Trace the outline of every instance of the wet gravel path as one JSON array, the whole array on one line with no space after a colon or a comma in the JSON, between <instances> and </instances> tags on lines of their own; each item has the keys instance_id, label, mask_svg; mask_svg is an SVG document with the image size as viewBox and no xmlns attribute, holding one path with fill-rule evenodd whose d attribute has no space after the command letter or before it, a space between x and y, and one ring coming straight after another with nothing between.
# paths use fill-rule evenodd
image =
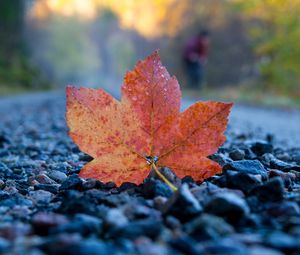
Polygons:
<instances>
[{"instance_id":1,"label":"wet gravel path","mask_svg":"<svg viewBox=\"0 0 300 255\"><path fill-rule=\"evenodd\" d=\"M230 122L231 130L235 130L237 132L245 132L257 138L262 138L269 134L276 137L275 143L278 145L290 147L300 147L300 109L289 109L251 106L247 105L236 104L233 108L230 117ZM36 105L37 107L44 102L48 100L56 102L64 107L64 91L54 91L56 92L43 93L36 93L12 97L6 98L0 98L0 112L6 112L6 110L11 111L11 107L17 106L21 107L24 105ZM196 101L193 99L185 99L182 103L182 111L190 105ZM119 99L119 92L110 93Z\"/></svg>"},{"instance_id":2,"label":"wet gravel path","mask_svg":"<svg viewBox=\"0 0 300 255\"><path fill-rule=\"evenodd\" d=\"M78 177L79 169L92 158L80 152L68 137L64 119L64 97L63 93L54 93L30 95L0 100L0 254L29 254L36 255L51 254L98 255L115 254L166 255L196 254L261 255L300 254L300 151L297 134L299 126L296 111L266 110L239 106L233 112L228 133L228 140L220 150L210 157L223 166L223 173L210 179L203 183L196 183L189 177L180 180L167 168L161 170L175 184L181 187L175 194L152 173L144 184L138 186L125 182L119 189L112 183L104 183L90 179L84 180Z\"/></svg>"},{"instance_id":3,"label":"wet gravel path","mask_svg":"<svg viewBox=\"0 0 300 255\"><path fill-rule=\"evenodd\" d=\"M263 107L247 105L236 104L233 108L230 118L230 122L229 123L232 130L239 131L250 134L256 138L261 138L269 134L276 137L275 143L280 146L296 147L300 147L300 109L279 108ZM192 104L194 100L185 100L183 103L183 107L185 108Z\"/></svg>"}]
</instances>

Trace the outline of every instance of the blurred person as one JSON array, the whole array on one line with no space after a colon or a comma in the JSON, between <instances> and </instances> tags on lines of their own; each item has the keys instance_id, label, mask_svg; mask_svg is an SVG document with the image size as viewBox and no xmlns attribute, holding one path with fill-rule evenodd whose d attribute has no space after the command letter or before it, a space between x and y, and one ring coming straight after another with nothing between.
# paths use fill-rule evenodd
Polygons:
<instances>
[{"instance_id":1,"label":"blurred person","mask_svg":"<svg viewBox=\"0 0 300 255\"><path fill-rule=\"evenodd\" d=\"M210 41L209 33L207 30L203 30L198 34L190 38L184 46L183 55L183 61L185 70L187 77L188 82L187 83L189 88L195 88L193 89L201 88L201 84L203 83L204 68L207 61Z\"/></svg>"}]
</instances>

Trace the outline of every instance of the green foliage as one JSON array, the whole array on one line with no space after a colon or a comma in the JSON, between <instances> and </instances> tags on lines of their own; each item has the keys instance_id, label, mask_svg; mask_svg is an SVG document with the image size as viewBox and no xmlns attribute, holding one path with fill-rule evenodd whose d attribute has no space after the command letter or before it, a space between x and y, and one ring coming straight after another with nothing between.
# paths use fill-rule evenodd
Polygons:
<instances>
[{"instance_id":1,"label":"green foliage","mask_svg":"<svg viewBox=\"0 0 300 255\"><path fill-rule=\"evenodd\" d=\"M32 58L41 68L44 75L59 87L65 86L67 84L89 84L89 86L102 86L106 83L112 85L122 83L122 74L127 70L128 66L133 66L136 57L136 45L134 42L135 35L121 29L117 19L110 11L105 9L100 11L98 17L93 20L87 20L74 16L67 17L58 15L53 15L49 17L43 22L36 20L34 21L40 25L34 28L31 32L36 40L30 44L33 54Z\"/></svg>"},{"instance_id":2,"label":"green foliage","mask_svg":"<svg viewBox=\"0 0 300 255\"><path fill-rule=\"evenodd\" d=\"M237 1L238 6L248 20L250 35L253 41L254 49L259 58L258 65L261 74L262 82L266 89L271 89L281 94L291 95L297 98L300 97L299 83L300 81L300 0L253 0L241 1Z\"/></svg>"},{"instance_id":3,"label":"green foliage","mask_svg":"<svg viewBox=\"0 0 300 255\"><path fill-rule=\"evenodd\" d=\"M48 34L40 38L41 44L45 46L38 49L39 51L39 63L45 68L50 70L53 82L67 82L78 81L82 82L89 75L95 75L99 68L100 63L95 46L88 38L87 29L84 23L80 22L74 17L64 19L63 17L53 17L49 22L45 28ZM40 45L32 45L35 47L40 47ZM48 66L50 62L52 66Z\"/></svg>"}]
</instances>

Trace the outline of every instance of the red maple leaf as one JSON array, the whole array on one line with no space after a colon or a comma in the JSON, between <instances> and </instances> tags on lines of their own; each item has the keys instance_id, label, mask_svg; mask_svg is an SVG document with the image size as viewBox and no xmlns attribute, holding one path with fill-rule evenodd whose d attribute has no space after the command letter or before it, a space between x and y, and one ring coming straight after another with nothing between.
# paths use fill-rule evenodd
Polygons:
<instances>
[{"instance_id":1,"label":"red maple leaf","mask_svg":"<svg viewBox=\"0 0 300 255\"><path fill-rule=\"evenodd\" d=\"M70 129L70 136L80 149L94 158L90 163L86 164L80 172L80 176L86 178L95 178L105 182L112 181L119 185L125 181L139 184L148 176L151 167L167 166L173 170L178 177L190 176L197 180L202 180L219 172L221 168L217 163L207 158L208 155L215 153L225 140L224 132L227 125L227 119L233 103L212 102L197 102L184 111L180 112L181 93L179 85L175 77L170 77L165 67L161 63L159 55L155 52L144 60L138 62L133 71L126 73L122 90L122 100L118 101L101 89L78 88L67 86L67 122Z\"/></svg>"}]
</instances>

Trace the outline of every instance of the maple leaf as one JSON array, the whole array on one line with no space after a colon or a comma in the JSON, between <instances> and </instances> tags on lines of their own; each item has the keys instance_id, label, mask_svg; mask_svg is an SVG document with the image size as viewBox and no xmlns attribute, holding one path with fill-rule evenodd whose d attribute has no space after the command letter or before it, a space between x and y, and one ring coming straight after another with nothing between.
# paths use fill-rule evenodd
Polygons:
<instances>
[{"instance_id":1,"label":"maple leaf","mask_svg":"<svg viewBox=\"0 0 300 255\"><path fill-rule=\"evenodd\" d=\"M190 176L197 180L202 180L219 172L221 168L217 163L207 158L207 156L215 153L225 140L224 132L227 125L227 119L233 103L211 102L197 102L184 111L180 113L181 93L179 85L175 77L171 77L161 62L158 53L155 52L144 60L138 62L133 70L126 73L122 90L122 99L118 101L101 89L78 88L67 86L67 122L70 130L69 135L82 151L92 156L93 160L81 169L80 176L86 178L95 178L105 182L112 181L119 185L125 181L140 184L148 175L151 167L167 166L173 170L178 177Z\"/></svg>"}]
</instances>

